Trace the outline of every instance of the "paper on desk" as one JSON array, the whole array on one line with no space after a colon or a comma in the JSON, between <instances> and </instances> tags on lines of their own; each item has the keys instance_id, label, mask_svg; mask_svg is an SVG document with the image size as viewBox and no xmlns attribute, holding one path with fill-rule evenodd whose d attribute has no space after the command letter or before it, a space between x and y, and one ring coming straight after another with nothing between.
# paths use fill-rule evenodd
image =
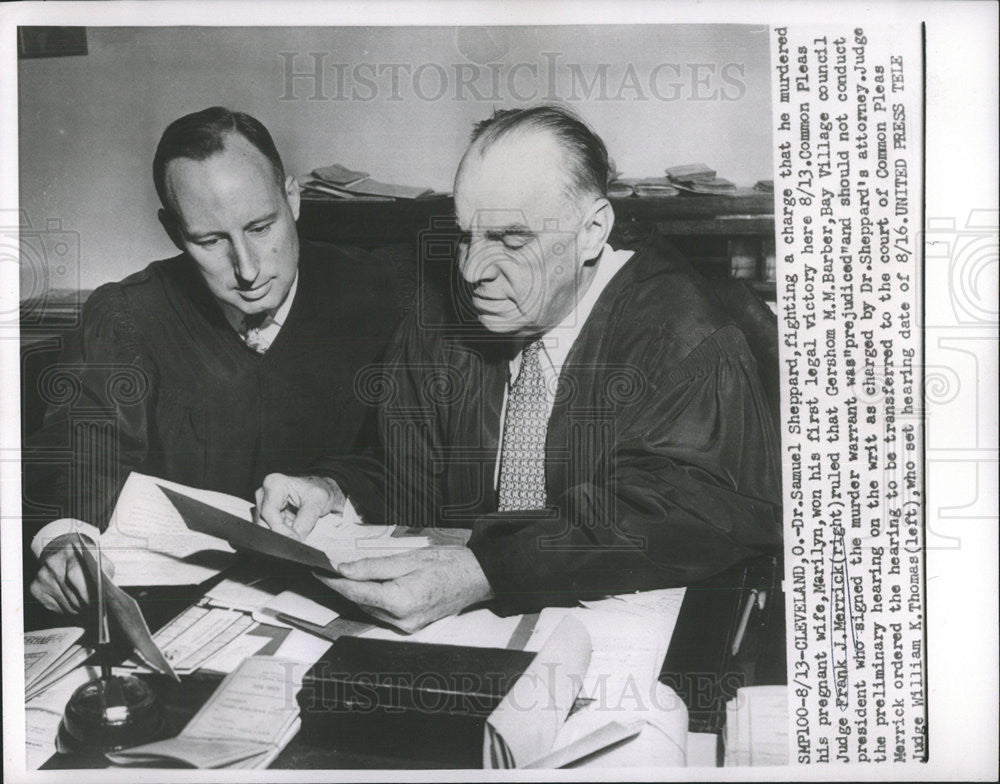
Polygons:
<instances>
[{"instance_id":1,"label":"paper on desk","mask_svg":"<svg viewBox=\"0 0 1000 784\"><path fill-rule=\"evenodd\" d=\"M176 737L143 745L107 756L113 763L125 765L164 759L178 760L199 768L219 768L270 754L290 738L289 732L297 720L299 708L295 696L299 689L306 667L300 663L271 657L255 656L247 658L239 668L225 678L207 702Z\"/></svg>"},{"instance_id":2,"label":"paper on desk","mask_svg":"<svg viewBox=\"0 0 1000 784\"><path fill-rule=\"evenodd\" d=\"M257 655L271 655L277 652L291 631L287 628L279 628L272 625L258 624L242 633L200 664L199 670L228 674L237 669L247 657Z\"/></svg>"},{"instance_id":3,"label":"paper on desk","mask_svg":"<svg viewBox=\"0 0 1000 784\"><path fill-rule=\"evenodd\" d=\"M591 645L586 628L574 617L566 617L560 622L531 663L487 720L484 741L483 766L489 769L508 769L522 766L540 758L551 751L556 738L580 690L582 680L590 661Z\"/></svg>"},{"instance_id":4,"label":"paper on desk","mask_svg":"<svg viewBox=\"0 0 1000 784\"><path fill-rule=\"evenodd\" d=\"M500 617L488 609L482 608L443 618L428 625L415 633L407 634L385 627L375 627L360 634L364 638L382 639L435 644L460 645L472 647L506 648L522 616Z\"/></svg>"},{"instance_id":5,"label":"paper on desk","mask_svg":"<svg viewBox=\"0 0 1000 784\"><path fill-rule=\"evenodd\" d=\"M105 575L103 579L104 592L109 617L113 619L132 645L134 650L150 667L175 679L179 680L171 665L152 638L148 626L136 601L117 586ZM94 586L100 578L97 561L89 544L80 535L76 534L83 561Z\"/></svg>"},{"instance_id":6,"label":"paper on desk","mask_svg":"<svg viewBox=\"0 0 1000 784\"><path fill-rule=\"evenodd\" d=\"M69 673L84 663L94 653L93 649L75 643L61 655L45 672L40 674L38 678L25 687L25 700L33 699L58 683Z\"/></svg>"},{"instance_id":7,"label":"paper on desk","mask_svg":"<svg viewBox=\"0 0 1000 784\"><path fill-rule=\"evenodd\" d=\"M561 767L572 763L589 767L615 768L624 767L684 767L687 763L688 729L688 712L682 700L669 686L657 683L649 695L630 709L607 709L594 702L576 711L566 720L554 742L556 751L528 767ZM619 726L617 736L607 728L610 722ZM624 730L632 730L627 739Z\"/></svg>"},{"instance_id":8,"label":"paper on desk","mask_svg":"<svg viewBox=\"0 0 1000 784\"><path fill-rule=\"evenodd\" d=\"M35 682L60 659L83 634L84 629L79 627L62 627L24 633L24 645L25 679L26 691Z\"/></svg>"},{"instance_id":9,"label":"paper on desk","mask_svg":"<svg viewBox=\"0 0 1000 784\"><path fill-rule=\"evenodd\" d=\"M330 649L333 644L331 640L320 637L295 628L289 630L287 635L276 652L274 656L295 661L310 666L318 661Z\"/></svg>"},{"instance_id":10,"label":"paper on desk","mask_svg":"<svg viewBox=\"0 0 1000 784\"><path fill-rule=\"evenodd\" d=\"M526 646L526 650L539 650L542 643L565 617L575 618L587 628L593 647L593 652L582 688L583 696L594 699L607 709L624 709L647 697L657 680L669 640L658 625L645 616L627 613L581 608L551 608L541 611L533 633Z\"/></svg>"},{"instance_id":11,"label":"paper on desk","mask_svg":"<svg viewBox=\"0 0 1000 784\"><path fill-rule=\"evenodd\" d=\"M769 686L744 687L737 690L737 696L727 702L726 736L725 766L788 765L788 686Z\"/></svg>"},{"instance_id":12,"label":"paper on desk","mask_svg":"<svg viewBox=\"0 0 1000 784\"><path fill-rule=\"evenodd\" d=\"M204 603L218 608L237 610L251 613L261 608L281 592L280 586L284 581L280 579L264 577L252 578L238 578L226 577L204 594Z\"/></svg>"},{"instance_id":13,"label":"paper on desk","mask_svg":"<svg viewBox=\"0 0 1000 784\"><path fill-rule=\"evenodd\" d=\"M314 625L324 627L339 616L337 612L317 602L294 591L288 590L282 592L268 600L254 615L255 619L264 623L281 623L280 615L289 616L293 619L301 620Z\"/></svg>"}]
</instances>

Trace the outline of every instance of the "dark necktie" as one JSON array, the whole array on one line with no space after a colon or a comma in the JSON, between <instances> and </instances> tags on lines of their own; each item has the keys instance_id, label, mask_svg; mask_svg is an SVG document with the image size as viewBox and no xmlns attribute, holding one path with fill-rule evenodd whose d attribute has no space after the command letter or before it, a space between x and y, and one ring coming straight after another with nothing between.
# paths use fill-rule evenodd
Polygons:
<instances>
[{"instance_id":1,"label":"dark necktie","mask_svg":"<svg viewBox=\"0 0 1000 784\"><path fill-rule=\"evenodd\" d=\"M545 443L548 417L545 382L539 357L542 341L536 341L523 349L518 377L512 385L507 403L502 442L498 510L502 512L541 509L545 507Z\"/></svg>"}]
</instances>

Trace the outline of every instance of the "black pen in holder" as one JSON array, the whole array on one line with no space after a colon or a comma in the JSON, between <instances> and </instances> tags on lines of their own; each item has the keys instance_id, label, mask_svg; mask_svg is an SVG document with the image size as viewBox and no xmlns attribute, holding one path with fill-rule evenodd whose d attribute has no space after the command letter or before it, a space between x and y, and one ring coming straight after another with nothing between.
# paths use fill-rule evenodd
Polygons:
<instances>
[{"instance_id":1,"label":"black pen in holder","mask_svg":"<svg viewBox=\"0 0 1000 784\"><path fill-rule=\"evenodd\" d=\"M145 681L134 675L113 675L111 665L112 656L101 548L98 542L97 549L96 602L97 650L100 667L100 676L85 683L76 690L68 702L59 730L59 747L78 752L111 752L142 744L154 738L163 727L163 707L158 695Z\"/></svg>"}]
</instances>

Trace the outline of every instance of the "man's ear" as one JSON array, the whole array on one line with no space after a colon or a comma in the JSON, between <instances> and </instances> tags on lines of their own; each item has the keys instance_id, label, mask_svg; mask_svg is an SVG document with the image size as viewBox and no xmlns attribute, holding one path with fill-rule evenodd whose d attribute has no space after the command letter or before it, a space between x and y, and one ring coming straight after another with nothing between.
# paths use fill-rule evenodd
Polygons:
<instances>
[{"instance_id":1,"label":"man's ear","mask_svg":"<svg viewBox=\"0 0 1000 784\"><path fill-rule=\"evenodd\" d=\"M284 186L287 200L290 208L293 215L293 219L297 221L300 213L300 188L298 183L294 176L290 175L286 177Z\"/></svg>"},{"instance_id":2,"label":"man's ear","mask_svg":"<svg viewBox=\"0 0 1000 784\"><path fill-rule=\"evenodd\" d=\"M164 208L160 208L158 212L158 219L171 241L179 250L184 251L185 249L181 240L181 234L174 215L169 211Z\"/></svg>"},{"instance_id":3,"label":"man's ear","mask_svg":"<svg viewBox=\"0 0 1000 784\"><path fill-rule=\"evenodd\" d=\"M587 212L581 228L581 255L585 263L600 255L613 227L615 218L612 206L607 198L601 197L593 202Z\"/></svg>"}]
</instances>

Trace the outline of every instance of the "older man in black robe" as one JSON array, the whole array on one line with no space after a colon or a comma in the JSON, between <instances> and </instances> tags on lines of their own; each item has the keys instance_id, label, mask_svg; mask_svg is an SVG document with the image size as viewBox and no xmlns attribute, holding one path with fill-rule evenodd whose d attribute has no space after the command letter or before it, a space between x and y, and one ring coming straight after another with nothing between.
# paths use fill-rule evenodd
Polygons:
<instances>
[{"instance_id":1,"label":"older man in black robe","mask_svg":"<svg viewBox=\"0 0 1000 784\"><path fill-rule=\"evenodd\" d=\"M339 565L340 576L322 580L381 619L407 631L485 600L503 612L519 612L613 593L685 585L778 546L781 540L779 441L753 354L711 289L666 242L658 240L633 253L606 244L615 217L605 194L608 163L604 143L576 117L557 107L502 112L478 127L455 178L456 213L464 236L458 264L463 283L450 301L428 291L390 344L387 361L371 385L384 393L380 416L381 450L366 460L332 459L316 465L310 477L269 476L259 493L263 523L295 537L309 530L319 515L352 504L366 521L472 528L467 546L440 547Z\"/></svg>"}]
</instances>

